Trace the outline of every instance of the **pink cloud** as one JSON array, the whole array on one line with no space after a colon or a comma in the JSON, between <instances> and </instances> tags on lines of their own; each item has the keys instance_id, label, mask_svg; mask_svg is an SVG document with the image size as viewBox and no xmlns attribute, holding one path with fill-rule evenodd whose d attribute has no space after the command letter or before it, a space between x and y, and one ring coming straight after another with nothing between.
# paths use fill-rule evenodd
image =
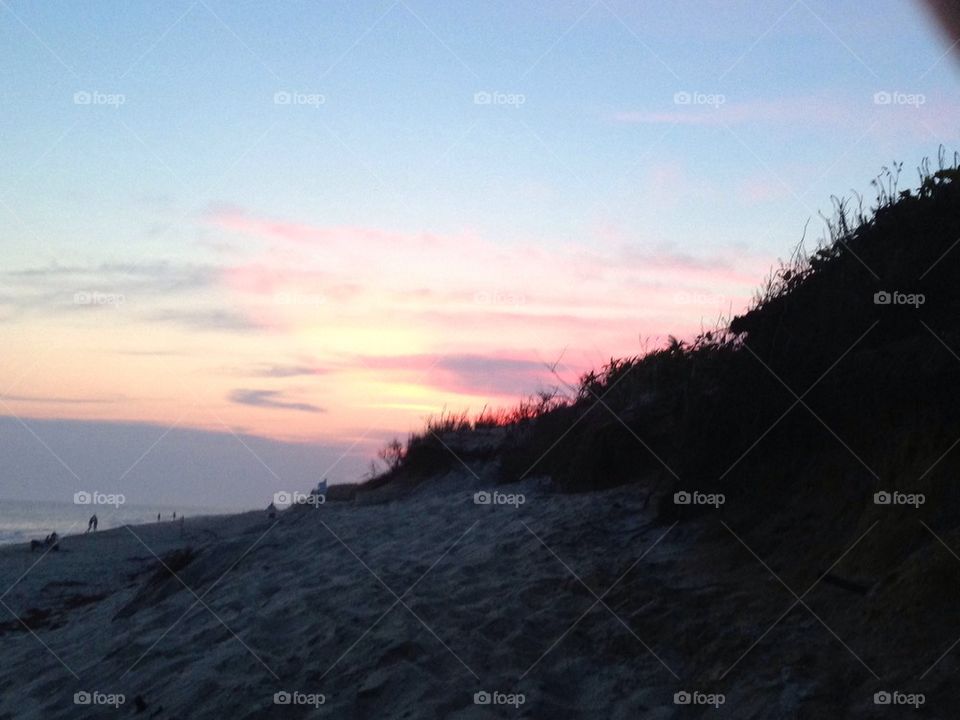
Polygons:
<instances>
[{"instance_id":1,"label":"pink cloud","mask_svg":"<svg viewBox=\"0 0 960 720\"><path fill-rule=\"evenodd\" d=\"M516 395L519 388L535 389L540 377L539 367L517 365L542 352L547 355L569 349L603 348L601 355L638 353L640 337L691 336L723 312L744 307L769 267L770 259L727 252L701 256L659 244L645 246L610 232L597 247L570 244L547 248L528 244L506 245L489 242L472 234L405 233L369 228L319 226L233 214L211 220L221 230L259 239L266 244L262 253L226 269L221 280L243 308L269 332L290 335L335 355L344 371L365 372L364 365L381 370L385 381L414 382L424 362L439 356L461 358L459 367L440 365L420 384L448 392L483 397ZM484 358L491 372L483 372L484 363L466 358ZM514 354L503 355L502 348L514 348Z\"/></svg>"}]
</instances>

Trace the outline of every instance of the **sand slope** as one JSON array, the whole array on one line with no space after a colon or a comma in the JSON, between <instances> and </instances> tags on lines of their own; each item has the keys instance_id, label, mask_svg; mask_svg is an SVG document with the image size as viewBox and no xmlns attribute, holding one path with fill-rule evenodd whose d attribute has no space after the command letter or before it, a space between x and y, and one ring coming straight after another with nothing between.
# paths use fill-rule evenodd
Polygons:
<instances>
[{"instance_id":1,"label":"sand slope","mask_svg":"<svg viewBox=\"0 0 960 720\"><path fill-rule=\"evenodd\" d=\"M259 513L187 521L183 538L178 524L167 523L66 538L60 553L32 554L21 546L0 550L3 602L31 627L28 632L6 608L0 639L0 718L154 717L159 718L468 718L877 717L871 694L884 686L802 606L764 634L795 600L716 520L656 525L644 491L633 489L558 496L532 482L500 489L526 495L523 506L475 505L472 494L484 484L465 473L438 481L404 499L380 505L327 504L317 509L283 512L276 522ZM844 630L832 606L851 602L848 592L820 587L807 600L833 628ZM674 705L674 693L684 690L725 693L721 708ZM73 704L75 691L125 694L120 709ZM324 694L323 706L274 705L275 692ZM480 691L525 694L520 707L474 704ZM843 637L869 664L880 661L865 637ZM942 685L956 666L947 660L937 681ZM806 714L804 707L814 705L830 715Z\"/></svg>"}]
</instances>

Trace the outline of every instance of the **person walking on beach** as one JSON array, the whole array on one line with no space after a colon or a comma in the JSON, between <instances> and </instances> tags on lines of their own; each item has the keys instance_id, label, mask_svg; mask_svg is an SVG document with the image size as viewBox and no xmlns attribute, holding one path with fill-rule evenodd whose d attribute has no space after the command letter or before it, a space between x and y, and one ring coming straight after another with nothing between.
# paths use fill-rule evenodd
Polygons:
<instances>
[{"instance_id":1,"label":"person walking on beach","mask_svg":"<svg viewBox=\"0 0 960 720\"><path fill-rule=\"evenodd\" d=\"M88 533L92 531L96 532L98 524L98 519L95 513L88 521L88 527L86 531Z\"/></svg>"}]
</instances>

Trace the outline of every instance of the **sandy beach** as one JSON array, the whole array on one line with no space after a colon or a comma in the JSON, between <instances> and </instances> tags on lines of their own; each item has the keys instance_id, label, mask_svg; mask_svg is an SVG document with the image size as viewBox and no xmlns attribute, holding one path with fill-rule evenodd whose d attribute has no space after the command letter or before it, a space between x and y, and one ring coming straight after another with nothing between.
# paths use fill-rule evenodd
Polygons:
<instances>
[{"instance_id":1,"label":"sandy beach","mask_svg":"<svg viewBox=\"0 0 960 720\"><path fill-rule=\"evenodd\" d=\"M466 472L449 474L396 501L362 504L337 502L282 512L273 521L263 512L188 520L184 525L168 522L63 538L60 552L32 553L22 545L0 549L5 622L0 628L0 718L70 718L139 715L154 718L335 717L339 718L648 717L800 718L799 706L811 698L842 716L873 717L873 693L884 687L856 658L861 656L871 668L894 667L896 645L849 624L851 594L822 584L805 599L817 613L800 608L775 623L795 602L763 565L714 517L674 524L654 521L647 493L633 488L569 495L553 494L542 480L501 487L488 505L475 503L475 493L488 490L488 468L478 467L479 480ZM678 704L676 692L694 697L691 705ZM817 618L844 632L841 642Z\"/></svg>"}]
</instances>

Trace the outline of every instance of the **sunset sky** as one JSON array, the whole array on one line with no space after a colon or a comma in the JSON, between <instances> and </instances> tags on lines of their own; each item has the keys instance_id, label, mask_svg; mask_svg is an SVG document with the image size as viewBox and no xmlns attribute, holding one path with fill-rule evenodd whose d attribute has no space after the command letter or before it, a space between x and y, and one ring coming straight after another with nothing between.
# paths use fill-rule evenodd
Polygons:
<instances>
[{"instance_id":1,"label":"sunset sky","mask_svg":"<svg viewBox=\"0 0 960 720\"><path fill-rule=\"evenodd\" d=\"M431 412L509 404L555 380L544 365L555 362L566 381L610 358L658 346L669 333L684 338L745 307L771 265L795 247L809 218L808 247L818 239L831 194L865 191L882 164L904 160L903 186L915 183L919 158L958 147L958 68L921 8L910 2L680 0L662 4L604 0L533 2L229 2L222 0L94 3L0 0L0 413L25 420L114 421L232 432L337 446L350 457L330 477L350 481L386 438L416 429Z\"/></svg>"}]
</instances>

